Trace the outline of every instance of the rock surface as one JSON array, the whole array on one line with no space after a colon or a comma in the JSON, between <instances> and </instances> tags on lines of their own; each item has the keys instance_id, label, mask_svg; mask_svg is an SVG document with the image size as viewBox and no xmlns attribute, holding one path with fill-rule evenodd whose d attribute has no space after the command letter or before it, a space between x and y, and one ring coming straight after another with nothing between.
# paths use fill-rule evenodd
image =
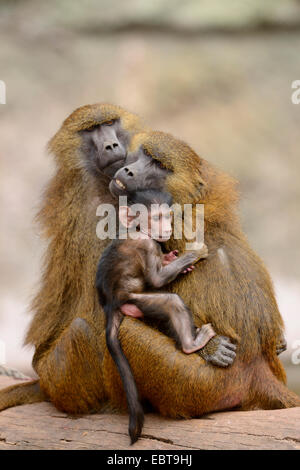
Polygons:
<instances>
[{"instance_id":1,"label":"rock surface","mask_svg":"<svg viewBox=\"0 0 300 470\"><path fill-rule=\"evenodd\" d=\"M97 450L121 449L140 450L144 449L179 450L195 450L199 449L218 450L253 449L300 450L300 408L270 411L232 412L224 412L207 415L201 419L183 420L174 420L163 418L154 414L147 414L142 437L134 446L130 446L127 432L128 420L127 415L119 415L103 414L78 417L70 417L58 411L48 402L11 408L0 413L0 450L43 449L78 449L82 450L86 449ZM0 377L0 388L17 382L5 377Z\"/></svg>"}]
</instances>

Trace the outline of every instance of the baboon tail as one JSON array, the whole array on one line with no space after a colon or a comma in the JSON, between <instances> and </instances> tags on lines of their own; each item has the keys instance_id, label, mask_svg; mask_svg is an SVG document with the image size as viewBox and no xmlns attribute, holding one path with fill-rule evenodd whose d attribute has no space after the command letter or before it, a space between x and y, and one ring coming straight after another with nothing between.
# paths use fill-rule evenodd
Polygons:
<instances>
[{"instance_id":1,"label":"baboon tail","mask_svg":"<svg viewBox=\"0 0 300 470\"><path fill-rule=\"evenodd\" d=\"M274 376L267 363L263 363L256 371L256 373L253 384L254 390L255 402L259 404L262 409L276 409L291 408L300 406L300 397L295 393L291 391L281 382Z\"/></svg>"},{"instance_id":2,"label":"baboon tail","mask_svg":"<svg viewBox=\"0 0 300 470\"><path fill-rule=\"evenodd\" d=\"M31 404L37 402L46 401L46 397L44 393L40 390L39 380L34 380L36 381L26 382L8 387L4 389L0 390L0 411L8 408L25 404Z\"/></svg>"},{"instance_id":3,"label":"baboon tail","mask_svg":"<svg viewBox=\"0 0 300 470\"><path fill-rule=\"evenodd\" d=\"M117 367L120 374L125 391L129 413L129 433L131 440L131 444L137 441L141 434L144 420L144 416L143 409L140 403L136 383L129 363L123 351L118 337L119 329L123 316L120 310L111 306L112 307L104 307L104 310L107 316L106 339L108 349Z\"/></svg>"}]
</instances>

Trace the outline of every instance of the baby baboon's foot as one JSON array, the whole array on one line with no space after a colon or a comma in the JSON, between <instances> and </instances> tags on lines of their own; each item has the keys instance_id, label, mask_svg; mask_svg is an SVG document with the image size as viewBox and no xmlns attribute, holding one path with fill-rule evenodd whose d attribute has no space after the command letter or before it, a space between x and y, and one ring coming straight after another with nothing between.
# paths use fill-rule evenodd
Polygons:
<instances>
[{"instance_id":1,"label":"baby baboon's foot","mask_svg":"<svg viewBox=\"0 0 300 470\"><path fill-rule=\"evenodd\" d=\"M123 315L128 316L130 316L136 318L143 318L143 313L136 305L132 304L123 304L120 308L121 311Z\"/></svg>"},{"instance_id":2,"label":"baby baboon's foot","mask_svg":"<svg viewBox=\"0 0 300 470\"><path fill-rule=\"evenodd\" d=\"M204 324L201 328L197 328L196 332L195 343L198 348L199 349L203 348L209 341L209 340L215 336L216 336L216 334L211 324L212 323Z\"/></svg>"},{"instance_id":3,"label":"baby baboon's foot","mask_svg":"<svg viewBox=\"0 0 300 470\"><path fill-rule=\"evenodd\" d=\"M196 335L192 343L188 346L183 347L183 352L187 354L190 354L198 351L202 348L209 342L212 337L216 336L216 334L212 327L211 323L203 325L201 328L197 328L196 333Z\"/></svg>"}]
</instances>

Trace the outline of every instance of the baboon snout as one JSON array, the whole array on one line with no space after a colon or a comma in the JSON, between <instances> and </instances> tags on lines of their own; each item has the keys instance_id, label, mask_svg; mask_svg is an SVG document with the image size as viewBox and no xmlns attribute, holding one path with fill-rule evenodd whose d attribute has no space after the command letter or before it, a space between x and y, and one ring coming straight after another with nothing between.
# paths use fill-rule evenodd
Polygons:
<instances>
[{"instance_id":1,"label":"baboon snout","mask_svg":"<svg viewBox=\"0 0 300 470\"><path fill-rule=\"evenodd\" d=\"M105 141L104 144L104 149L109 152L112 152L119 149L119 145L117 141L115 140L111 140L113 141Z\"/></svg>"},{"instance_id":2,"label":"baboon snout","mask_svg":"<svg viewBox=\"0 0 300 470\"><path fill-rule=\"evenodd\" d=\"M129 177L134 177L134 174L132 170L127 167L124 167L123 171L124 171L126 176Z\"/></svg>"}]
</instances>

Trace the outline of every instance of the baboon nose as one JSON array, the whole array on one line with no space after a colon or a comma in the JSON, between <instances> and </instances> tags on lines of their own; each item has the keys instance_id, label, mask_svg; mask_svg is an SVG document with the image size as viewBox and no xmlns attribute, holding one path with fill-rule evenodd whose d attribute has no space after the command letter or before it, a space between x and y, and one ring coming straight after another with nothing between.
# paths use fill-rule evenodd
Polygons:
<instances>
[{"instance_id":1,"label":"baboon nose","mask_svg":"<svg viewBox=\"0 0 300 470\"><path fill-rule=\"evenodd\" d=\"M126 167L125 166L124 170L127 176L132 177L134 176L133 172L128 168Z\"/></svg>"},{"instance_id":2,"label":"baboon nose","mask_svg":"<svg viewBox=\"0 0 300 470\"><path fill-rule=\"evenodd\" d=\"M104 147L106 151L112 151L116 150L119 146L117 142L115 141L113 142L106 142L104 143Z\"/></svg>"}]
</instances>

